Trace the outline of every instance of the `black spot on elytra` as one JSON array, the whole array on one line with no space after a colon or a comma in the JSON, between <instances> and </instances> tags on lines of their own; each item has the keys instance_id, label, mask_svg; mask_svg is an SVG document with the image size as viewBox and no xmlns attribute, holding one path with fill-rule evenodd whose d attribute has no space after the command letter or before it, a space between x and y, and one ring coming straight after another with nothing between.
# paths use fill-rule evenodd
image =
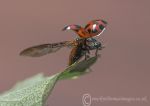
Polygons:
<instances>
[{"instance_id":1,"label":"black spot on elytra","mask_svg":"<svg viewBox=\"0 0 150 106\"><path fill-rule=\"evenodd\" d=\"M78 29L82 28L80 27L82 26L76 25L74 26Z\"/></svg>"},{"instance_id":2,"label":"black spot on elytra","mask_svg":"<svg viewBox=\"0 0 150 106\"><path fill-rule=\"evenodd\" d=\"M108 23L104 20L100 20L105 24L106 24Z\"/></svg>"},{"instance_id":3,"label":"black spot on elytra","mask_svg":"<svg viewBox=\"0 0 150 106\"><path fill-rule=\"evenodd\" d=\"M99 32L95 29L91 31L93 32L91 33L94 33Z\"/></svg>"},{"instance_id":4,"label":"black spot on elytra","mask_svg":"<svg viewBox=\"0 0 150 106\"><path fill-rule=\"evenodd\" d=\"M87 26L88 28L90 24L87 24L85 27L86 30Z\"/></svg>"},{"instance_id":5,"label":"black spot on elytra","mask_svg":"<svg viewBox=\"0 0 150 106\"><path fill-rule=\"evenodd\" d=\"M62 30L63 31L67 29L68 27L69 26L65 26Z\"/></svg>"},{"instance_id":6,"label":"black spot on elytra","mask_svg":"<svg viewBox=\"0 0 150 106\"><path fill-rule=\"evenodd\" d=\"M99 27L102 31L104 28L104 26L103 25L99 25Z\"/></svg>"},{"instance_id":7,"label":"black spot on elytra","mask_svg":"<svg viewBox=\"0 0 150 106\"><path fill-rule=\"evenodd\" d=\"M91 33L91 29L88 29L88 32Z\"/></svg>"}]
</instances>

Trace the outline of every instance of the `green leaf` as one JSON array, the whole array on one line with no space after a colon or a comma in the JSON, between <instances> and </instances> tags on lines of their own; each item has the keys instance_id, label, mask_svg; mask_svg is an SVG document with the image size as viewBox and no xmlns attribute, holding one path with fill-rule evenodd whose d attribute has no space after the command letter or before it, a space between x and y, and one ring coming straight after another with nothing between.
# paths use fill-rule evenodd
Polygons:
<instances>
[{"instance_id":1,"label":"green leaf","mask_svg":"<svg viewBox=\"0 0 150 106\"><path fill-rule=\"evenodd\" d=\"M88 72L86 71L90 66L96 62L97 58L98 57L93 57L86 60L84 60L78 63L76 63L70 66L62 72L56 74L52 76L47 77L42 74L39 74L25 80L16 84L13 88L8 91L7 91L0 95L0 106L41 106L45 105L45 103L48 97L51 93L55 85L58 80L66 79L70 79L76 77L78 77Z\"/></svg>"},{"instance_id":2,"label":"green leaf","mask_svg":"<svg viewBox=\"0 0 150 106\"><path fill-rule=\"evenodd\" d=\"M11 90L7 92L0 96L0 106L43 106L49 94L53 88L56 82L59 75L60 74L56 74L56 75L49 77L41 78L40 80L36 78L31 79L29 80L33 82L29 82L29 86L27 83L27 81L23 81L21 85L21 82L18 86L18 84ZM29 81L28 78L27 80Z\"/></svg>"},{"instance_id":3,"label":"green leaf","mask_svg":"<svg viewBox=\"0 0 150 106\"><path fill-rule=\"evenodd\" d=\"M63 72L62 73L59 78L59 80L66 79L73 79L85 74L90 72L92 70L88 69L96 62L98 57L94 56L96 57L92 57L87 60L84 60L78 63L76 63L70 66Z\"/></svg>"}]
</instances>

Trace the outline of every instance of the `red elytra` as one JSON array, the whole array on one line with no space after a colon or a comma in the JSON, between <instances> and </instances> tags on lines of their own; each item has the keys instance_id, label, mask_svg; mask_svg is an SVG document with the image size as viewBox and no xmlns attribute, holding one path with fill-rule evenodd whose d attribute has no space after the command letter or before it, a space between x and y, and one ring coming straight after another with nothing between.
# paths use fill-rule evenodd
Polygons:
<instances>
[{"instance_id":1,"label":"red elytra","mask_svg":"<svg viewBox=\"0 0 150 106\"><path fill-rule=\"evenodd\" d=\"M103 20L99 19L100 20L93 20L89 22L88 23L84 28L78 25L69 25L63 28L63 30L72 30L76 33L82 38L88 38L96 36L99 36L105 29L107 25L107 22Z\"/></svg>"}]
</instances>

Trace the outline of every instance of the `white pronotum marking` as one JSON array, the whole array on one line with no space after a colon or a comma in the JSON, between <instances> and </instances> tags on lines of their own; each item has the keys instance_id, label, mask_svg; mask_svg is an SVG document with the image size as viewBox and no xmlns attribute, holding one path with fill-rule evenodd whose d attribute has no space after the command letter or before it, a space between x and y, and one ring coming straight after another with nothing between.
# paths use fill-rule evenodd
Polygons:
<instances>
[{"instance_id":1,"label":"white pronotum marking","mask_svg":"<svg viewBox=\"0 0 150 106\"><path fill-rule=\"evenodd\" d=\"M69 25L67 28L67 30L70 30L71 29Z\"/></svg>"},{"instance_id":2,"label":"white pronotum marking","mask_svg":"<svg viewBox=\"0 0 150 106\"><path fill-rule=\"evenodd\" d=\"M96 24L93 25L93 30L95 30L96 26Z\"/></svg>"}]
</instances>

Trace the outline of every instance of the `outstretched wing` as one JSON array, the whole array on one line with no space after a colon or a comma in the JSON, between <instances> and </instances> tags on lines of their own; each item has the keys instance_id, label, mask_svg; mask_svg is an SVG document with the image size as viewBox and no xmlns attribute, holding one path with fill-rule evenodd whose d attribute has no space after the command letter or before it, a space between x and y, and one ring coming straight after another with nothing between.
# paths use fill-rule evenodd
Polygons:
<instances>
[{"instance_id":1,"label":"outstretched wing","mask_svg":"<svg viewBox=\"0 0 150 106\"><path fill-rule=\"evenodd\" d=\"M20 52L20 55L23 56L35 57L39 57L50 53L53 53L59 50L63 47L68 46L72 46L72 42L70 41L66 41L62 42L49 44L44 44L31 47L28 48L23 50L23 51Z\"/></svg>"}]
</instances>

